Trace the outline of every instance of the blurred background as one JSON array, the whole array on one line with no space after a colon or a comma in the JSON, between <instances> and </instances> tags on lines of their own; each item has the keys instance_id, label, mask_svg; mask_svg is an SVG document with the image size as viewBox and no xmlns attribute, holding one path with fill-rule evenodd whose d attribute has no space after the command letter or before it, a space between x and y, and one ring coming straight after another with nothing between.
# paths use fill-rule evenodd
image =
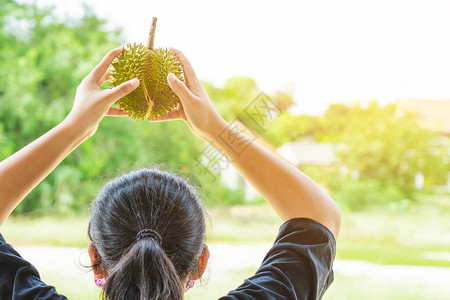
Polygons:
<instances>
[{"instance_id":1,"label":"blurred background","mask_svg":"<svg viewBox=\"0 0 450 300\"><path fill-rule=\"evenodd\" d=\"M158 17L155 46L180 48L190 60L216 108L228 122L236 121L259 143L293 163L324 187L343 209L343 224L337 246L334 282L323 299L450 299L447 285L450 280L450 81L450 3L444 0L316 1L136 1L26 1L0 0L0 159L4 159L59 123L71 109L77 85L109 49L135 42L145 44L152 17ZM188 178L200 191L200 195L208 209L210 224L208 241L212 254L207 276L202 284L187 293L186 299L215 299L235 288L254 273L273 242L281 222L251 186L217 153L212 157L205 144L190 133L182 121L151 123L124 118L106 118L95 135L77 149L43 182L22 203L1 229L7 241L40 270L43 280L71 299L94 299L98 293L88 269L81 267L87 264L87 227L90 203L102 185L119 174L136 168L161 164Z\"/></svg>"}]
</instances>

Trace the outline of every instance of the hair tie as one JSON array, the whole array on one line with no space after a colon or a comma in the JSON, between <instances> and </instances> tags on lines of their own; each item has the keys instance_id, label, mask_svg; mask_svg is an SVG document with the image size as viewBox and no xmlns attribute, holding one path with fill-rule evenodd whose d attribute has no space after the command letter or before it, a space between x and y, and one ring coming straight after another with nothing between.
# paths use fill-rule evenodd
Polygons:
<instances>
[{"instance_id":1,"label":"hair tie","mask_svg":"<svg viewBox=\"0 0 450 300\"><path fill-rule=\"evenodd\" d=\"M144 229L140 231L139 231L136 237L137 241L138 241L144 238L151 238L155 240L160 246L162 243L162 239L161 237L155 230L151 229Z\"/></svg>"}]
</instances>

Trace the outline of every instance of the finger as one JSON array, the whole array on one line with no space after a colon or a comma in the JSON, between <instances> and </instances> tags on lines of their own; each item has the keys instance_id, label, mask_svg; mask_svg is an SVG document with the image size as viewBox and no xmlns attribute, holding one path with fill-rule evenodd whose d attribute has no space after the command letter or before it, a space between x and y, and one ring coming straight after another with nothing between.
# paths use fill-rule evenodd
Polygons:
<instances>
[{"instance_id":1,"label":"finger","mask_svg":"<svg viewBox=\"0 0 450 300\"><path fill-rule=\"evenodd\" d=\"M200 81L199 81L191 64L182 52L173 48L169 48L169 52L170 51L176 56L180 63L182 67L184 75L186 81L186 85L190 88L193 87L198 89L201 85Z\"/></svg>"},{"instance_id":2,"label":"finger","mask_svg":"<svg viewBox=\"0 0 450 300\"><path fill-rule=\"evenodd\" d=\"M97 87L101 87L106 81L108 81L111 75L111 72L108 68L107 70L104 74L99 81L97 85L99 86Z\"/></svg>"},{"instance_id":3,"label":"finger","mask_svg":"<svg viewBox=\"0 0 450 300\"><path fill-rule=\"evenodd\" d=\"M180 114L180 113L179 109L176 109L172 111L165 114L165 115L152 119L149 120L152 122L167 121L172 120L176 120L181 119Z\"/></svg>"},{"instance_id":4,"label":"finger","mask_svg":"<svg viewBox=\"0 0 450 300\"><path fill-rule=\"evenodd\" d=\"M169 73L167 77L167 80L169 85L172 90L179 98L183 105L184 104L190 101L191 99L195 97L183 82L178 79L173 73Z\"/></svg>"},{"instance_id":5,"label":"finger","mask_svg":"<svg viewBox=\"0 0 450 300\"><path fill-rule=\"evenodd\" d=\"M114 49L109 52L104 57L100 63L95 67L94 68L89 75L96 83L98 83L107 70L109 66L114 59L115 58L122 53L123 47L119 47L119 48Z\"/></svg>"},{"instance_id":6,"label":"finger","mask_svg":"<svg viewBox=\"0 0 450 300\"><path fill-rule=\"evenodd\" d=\"M127 114L121 109L113 107L110 107L106 115L109 116L128 116L128 114Z\"/></svg>"},{"instance_id":7,"label":"finger","mask_svg":"<svg viewBox=\"0 0 450 300\"><path fill-rule=\"evenodd\" d=\"M120 85L109 90L107 90L103 91L109 95L105 99L112 103L111 104L117 100L127 95L136 89L139 85L139 79L135 78L120 84Z\"/></svg>"}]
</instances>

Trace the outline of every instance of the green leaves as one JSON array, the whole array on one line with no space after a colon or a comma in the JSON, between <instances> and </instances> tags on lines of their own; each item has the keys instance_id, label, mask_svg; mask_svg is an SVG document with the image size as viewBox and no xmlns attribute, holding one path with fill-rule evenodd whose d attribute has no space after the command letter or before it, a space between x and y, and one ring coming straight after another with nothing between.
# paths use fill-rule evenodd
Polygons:
<instances>
[{"instance_id":1,"label":"green leaves","mask_svg":"<svg viewBox=\"0 0 450 300\"><path fill-rule=\"evenodd\" d=\"M449 144L441 133L431 131L420 126L416 115L399 109L395 103L383 106L373 102L366 106L358 104L350 106L343 104L331 104L325 115L320 117L283 115L279 116L268 128L264 135L269 141L277 145L290 141L298 141L308 137L319 143L323 142L335 144L336 153L340 162L334 166L329 166L328 173L324 171L314 179L322 181L326 185L335 193L337 199L344 202L352 209L361 209L369 206L402 201L403 198L414 199L416 192L414 185L416 175L420 173L425 176L425 185L445 185L450 168L449 159L444 155L449 148ZM358 180L352 179L352 173ZM341 168L341 172L336 171ZM310 170L306 173L311 174Z\"/></svg>"},{"instance_id":2,"label":"green leaves","mask_svg":"<svg viewBox=\"0 0 450 300\"><path fill-rule=\"evenodd\" d=\"M57 20L50 8L40 8L32 4L16 4L12 1L7 1L7 5L0 4L0 84L0 159L4 159L29 143L63 120L72 107L76 88L81 81L98 62L101 57L109 50L116 47L119 42L118 35L113 32L105 33L102 28L106 21L89 15L77 20ZM106 151L100 147L93 152L81 147L71 155L40 185L24 201L16 212L41 211L65 211L87 206L94 196L100 184L91 180L103 170L107 161L97 156ZM84 168L92 170L91 172L83 172ZM94 143L90 139L86 145Z\"/></svg>"},{"instance_id":3,"label":"green leaves","mask_svg":"<svg viewBox=\"0 0 450 300\"><path fill-rule=\"evenodd\" d=\"M57 20L51 9L42 9L30 4L16 5L10 0L8 5L0 5L0 96L0 161L25 146L63 120L72 107L77 86L107 52L122 43L118 32L104 30L105 21L89 13L77 20ZM85 213L101 187L107 180L129 170L161 163L177 172L195 179L195 184L204 185L201 191L204 200L210 203L223 201L217 194L225 195L227 190L211 182L209 176L201 174L195 158L199 156L204 143L191 134L184 122L138 122L130 118L112 118L106 117L101 123L95 136L84 142L57 167L22 203L16 210L15 214ZM159 76L151 80L162 82L170 71L181 78L182 74L172 54L163 49L156 49L154 53L155 59L152 67ZM140 68L140 61L128 55L120 67L126 68L127 79L148 71ZM159 89L170 100L171 106L177 99L167 96L168 90L161 87L147 91L152 99L157 99ZM148 52L147 48L134 46L138 56ZM163 108L156 105L154 115L164 113ZM145 99L142 92L135 97L135 101ZM150 80L150 86L158 84ZM19 23L23 25L12 26Z\"/></svg>"}]
</instances>

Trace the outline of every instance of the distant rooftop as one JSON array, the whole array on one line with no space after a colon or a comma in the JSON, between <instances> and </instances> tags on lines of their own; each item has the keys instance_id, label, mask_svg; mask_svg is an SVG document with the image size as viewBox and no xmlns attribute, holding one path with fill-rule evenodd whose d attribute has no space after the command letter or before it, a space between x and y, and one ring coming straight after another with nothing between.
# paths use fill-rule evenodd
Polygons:
<instances>
[{"instance_id":1,"label":"distant rooftop","mask_svg":"<svg viewBox=\"0 0 450 300\"><path fill-rule=\"evenodd\" d=\"M418 113L419 120L422 125L427 128L438 131L442 132L448 135L450 134L450 100L406 100L398 102L398 107L401 109Z\"/></svg>"},{"instance_id":2,"label":"distant rooftop","mask_svg":"<svg viewBox=\"0 0 450 300\"><path fill-rule=\"evenodd\" d=\"M326 143L318 143L311 141L299 141L297 142L289 142L284 144L277 149L277 153L296 166L301 165L309 164L310 165L329 165L335 163L337 160L334 149L332 144Z\"/></svg>"}]
</instances>

